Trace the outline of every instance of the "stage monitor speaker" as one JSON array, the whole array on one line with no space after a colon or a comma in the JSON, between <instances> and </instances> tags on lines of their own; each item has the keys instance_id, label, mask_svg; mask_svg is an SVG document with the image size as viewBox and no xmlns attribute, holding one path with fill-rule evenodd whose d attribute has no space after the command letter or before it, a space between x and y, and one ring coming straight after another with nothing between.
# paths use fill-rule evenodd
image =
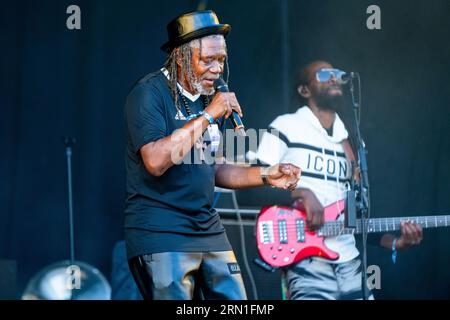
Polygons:
<instances>
[{"instance_id":1,"label":"stage monitor speaker","mask_svg":"<svg viewBox=\"0 0 450 320\"><path fill-rule=\"evenodd\" d=\"M245 245L247 256L249 266L254 278L258 296L258 300L282 300L282 294L281 271L277 269L273 272L266 271L266 270L254 263L254 259L259 257L256 244L255 230L254 225L244 225ZM227 233L228 238L232 246L237 258L242 274L248 298L251 299L255 299L252 290L251 282L244 264L242 248L240 238L239 226L236 221L228 219L222 219L223 223Z\"/></svg>"},{"instance_id":2,"label":"stage monitor speaker","mask_svg":"<svg viewBox=\"0 0 450 320\"><path fill-rule=\"evenodd\" d=\"M12 300L16 299L17 277L17 265L15 260L0 260L0 300Z\"/></svg>"}]
</instances>

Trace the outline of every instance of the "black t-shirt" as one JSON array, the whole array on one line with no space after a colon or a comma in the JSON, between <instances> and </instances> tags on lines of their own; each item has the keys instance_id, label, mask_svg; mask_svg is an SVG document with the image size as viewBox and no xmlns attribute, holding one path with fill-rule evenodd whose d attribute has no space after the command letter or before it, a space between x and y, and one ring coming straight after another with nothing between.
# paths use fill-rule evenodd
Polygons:
<instances>
[{"instance_id":1,"label":"black t-shirt","mask_svg":"<svg viewBox=\"0 0 450 320\"><path fill-rule=\"evenodd\" d=\"M159 70L140 79L128 95L125 107L125 123L127 134L126 159L127 185L125 216L125 235L128 259L138 255L160 252L219 251L230 250L231 248L218 214L212 206L214 196L215 176L214 164L195 164L189 161L171 167L159 177L153 176L146 170L139 151L142 146L170 135L186 123L186 110L176 108L168 84L167 77ZM203 99L199 98L194 102L188 100L190 111L194 114L204 109ZM192 148L189 158L198 160L199 156L195 154L200 149Z\"/></svg>"}]
</instances>

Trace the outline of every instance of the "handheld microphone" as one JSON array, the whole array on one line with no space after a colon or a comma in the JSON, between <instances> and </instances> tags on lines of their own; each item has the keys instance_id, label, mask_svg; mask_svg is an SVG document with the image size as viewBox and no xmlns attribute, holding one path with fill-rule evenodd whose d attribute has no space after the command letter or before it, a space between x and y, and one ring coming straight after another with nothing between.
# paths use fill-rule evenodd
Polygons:
<instances>
[{"instance_id":1,"label":"handheld microphone","mask_svg":"<svg viewBox=\"0 0 450 320\"><path fill-rule=\"evenodd\" d=\"M239 115L236 111L233 110L232 113L229 118L231 121L233 125L235 131L237 132L242 136L246 136L244 126L241 119ZM218 78L214 83L214 87L216 91L221 92L229 92L229 90L228 86L222 78Z\"/></svg>"}]
</instances>

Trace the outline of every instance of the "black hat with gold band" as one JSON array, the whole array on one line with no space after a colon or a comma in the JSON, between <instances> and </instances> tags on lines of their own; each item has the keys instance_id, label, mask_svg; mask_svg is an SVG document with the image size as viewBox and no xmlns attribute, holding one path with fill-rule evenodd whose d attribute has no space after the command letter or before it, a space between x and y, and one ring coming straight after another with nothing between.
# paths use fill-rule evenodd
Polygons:
<instances>
[{"instance_id":1,"label":"black hat with gold band","mask_svg":"<svg viewBox=\"0 0 450 320\"><path fill-rule=\"evenodd\" d=\"M228 24L220 24L216 14L210 10L205 10L203 11L197 11L184 14L171 21L167 26L168 38L169 40L161 46L161 49L169 53L175 48L192 40L204 37L210 35L219 34L226 36L232 27Z\"/></svg>"}]
</instances>

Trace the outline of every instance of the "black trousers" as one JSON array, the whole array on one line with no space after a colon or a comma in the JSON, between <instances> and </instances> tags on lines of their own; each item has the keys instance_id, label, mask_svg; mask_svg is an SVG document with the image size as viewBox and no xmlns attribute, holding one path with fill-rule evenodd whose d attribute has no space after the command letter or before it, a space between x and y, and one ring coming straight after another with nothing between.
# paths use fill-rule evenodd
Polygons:
<instances>
[{"instance_id":1,"label":"black trousers","mask_svg":"<svg viewBox=\"0 0 450 320\"><path fill-rule=\"evenodd\" d=\"M144 299L149 300L180 300L203 299L218 299L243 300L247 299L241 274L233 251L221 251L217 252L167 252L144 255L129 259L130 270Z\"/></svg>"}]
</instances>

